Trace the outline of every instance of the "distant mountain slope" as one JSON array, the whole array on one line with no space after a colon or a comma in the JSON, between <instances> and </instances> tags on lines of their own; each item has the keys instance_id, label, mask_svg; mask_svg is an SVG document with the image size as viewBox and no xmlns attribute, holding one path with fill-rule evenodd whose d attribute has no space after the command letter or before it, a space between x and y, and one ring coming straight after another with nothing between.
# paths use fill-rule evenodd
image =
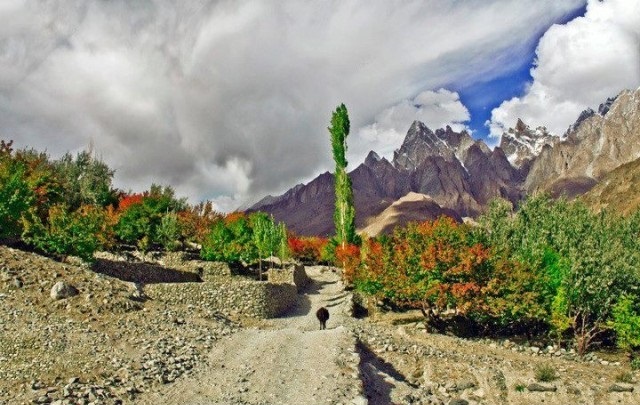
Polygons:
<instances>
[{"instance_id":1,"label":"distant mountain slope","mask_svg":"<svg viewBox=\"0 0 640 405\"><path fill-rule=\"evenodd\" d=\"M600 182L580 198L584 202L596 211L600 211L605 209L625 215L634 212L640 208L640 158L615 169L603 177Z\"/></svg>"},{"instance_id":2,"label":"distant mountain slope","mask_svg":"<svg viewBox=\"0 0 640 405\"><path fill-rule=\"evenodd\" d=\"M454 218L457 222L462 222L462 218L453 210L440 207L433 199L426 195L410 192L405 196L397 200L377 216L368 219L366 227L359 230L359 232L372 236L391 233L395 227L405 225L410 222L419 222L427 220L433 220L444 215Z\"/></svg>"},{"instance_id":3,"label":"distant mountain slope","mask_svg":"<svg viewBox=\"0 0 640 405\"><path fill-rule=\"evenodd\" d=\"M584 193L608 173L619 166L640 158L640 89L634 91L624 90L615 100L611 99L601 105L598 112L586 110L569 130L564 140L555 144L553 147L545 146L537 159L533 162L525 183L526 192L540 191L550 191L554 194L565 194L570 197Z\"/></svg>"}]
</instances>

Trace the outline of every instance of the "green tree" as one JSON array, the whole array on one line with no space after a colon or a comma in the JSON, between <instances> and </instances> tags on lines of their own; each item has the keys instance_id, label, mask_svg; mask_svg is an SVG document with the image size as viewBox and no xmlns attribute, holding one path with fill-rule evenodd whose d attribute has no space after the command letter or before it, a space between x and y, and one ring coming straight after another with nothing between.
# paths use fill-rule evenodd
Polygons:
<instances>
[{"instance_id":1,"label":"green tree","mask_svg":"<svg viewBox=\"0 0 640 405\"><path fill-rule=\"evenodd\" d=\"M5 164L0 162L0 237L11 237L20 236L22 229L22 225L20 220L35 200L35 196L25 179L25 171L24 166L13 162L8 162Z\"/></svg>"},{"instance_id":2,"label":"green tree","mask_svg":"<svg viewBox=\"0 0 640 405\"><path fill-rule=\"evenodd\" d=\"M259 279L262 280L262 262L264 258L272 256L277 246L276 236L276 227L272 218L265 213L257 212L250 215L250 221L252 229L252 239L257 251L259 262Z\"/></svg>"},{"instance_id":3,"label":"green tree","mask_svg":"<svg viewBox=\"0 0 640 405\"><path fill-rule=\"evenodd\" d=\"M104 233L107 232L107 224L105 218L105 212L103 208L91 205L84 205L75 211L71 211L63 204L52 206L49 212L47 223L42 223L37 215L28 215L23 218L24 227L23 238L26 242L48 253L65 256L70 255L75 255L87 261L93 261L93 253L101 247ZM35 213L32 209L31 214Z\"/></svg>"},{"instance_id":4,"label":"green tree","mask_svg":"<svg viewBox=\"0 0 640 405\"><path fill-rule=\"evenodd\" d=\"M176 251L181 245L179 240L181 236L181 227L176 213L172 212L169 212L162 216L160 223L157 229L157 238L159 243L168 251Z\"/></svg>"},{"instance_id":5,"label":"green tree","mask_svg":"<svg viewBox=\"0 0 640 405\"><path fill-rule=\"evenodd\" d=\"M117 201L116 191L112 188L112 180L114 173L105 163L98 159L89 151L81 151L74 157L68 152L53 164L63 183L65 191L64 196L65 203L70 209L75 210L81 205L91 204L105 207L111 204L115 204Z\"/></svg>"},{"instance_id":6,"label":"green tree","mask_svg":"<svg viewBox=\"0 0 640 405\"><path fill-rule=\"evenodd\" d=\"M238 262L250 263L254 262L258 257L257 249L253 239L253 230L247 216L241 213L230 213L223 219L216 220L213 224L209 233L202 244L201 257L206 260L217 261L222 261L230 263L240 263Z\"/></svg>"},{"instance_id":7,"label":"green tree","mask_svg":"<svg viewBox=\"0 0 640 405\"><path fill-rule=\"evenodd\" d=\"M341 104L332 115L331 125L328 129L330 133L333 157L336 164L335 183L335 207L334 220L336 232L336 242L344 247L345 245L357 243L357 239L355 223L355 210L353 200L353 193L351 181L346 171L347 163L346 154L347 148L346 139L350 130L350 124L347 110L344 104Z\"/></svg>"},{"instance_id":8,"label":"green tree","mask_svg":"<svg viewBox=\"0 0 640 405\"><path fill-rule=\"evenodd\" d=\"M179 225L176 217L165 218L167 215L185 210L187 206L186 199L176 199L174 190L169 186L164 187L153 184L150 189L132 203L128 204L122 209L124 199L120 203L120 215L114 231L120 240L127 243L136 244L138 248L144 251L148 249L154 244L160 244L167 248L167 244L173 244L180 236L174 239L175 227L179 233Z\"/></svg>"}]
</instances>

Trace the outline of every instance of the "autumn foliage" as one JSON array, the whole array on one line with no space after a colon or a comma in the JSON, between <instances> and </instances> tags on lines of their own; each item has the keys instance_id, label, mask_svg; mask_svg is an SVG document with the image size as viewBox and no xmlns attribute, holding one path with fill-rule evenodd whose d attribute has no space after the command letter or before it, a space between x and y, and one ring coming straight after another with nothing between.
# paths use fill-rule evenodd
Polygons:
<instances>
[{"instance_id":1,"label":"autumn foliage","mask_svg":"<svg viewBox=\"0 0 640 405\"><path fill-rule=\"evenodd\" d=\"M336 248L336 263L342 267L342 275L343 281L347 286L351 286L353 283L361 260L360 249L357 245L351 244L346 244L343 246L339 244Z\"/></svg>"},{"instance_id":2,"label":"autumn foliage","mask_svg":"<svg viewBox=\"0 0 640 405\"><path fill-rule=\"evenodd\" d=\"M356 285L362 290L387 300L396 305L420 308L430 318L438 315L449 309L461 314L477 316L490 312L490 291L502 282L496 279L496 272L490 249L474 241L467 227L459 224L446 216L435 221L416 224L410 224L406 227L397 229L392 236L383 238L379 241L370 240L365 243L364 260L355 280Z\"/></svg>"},{"instance_id":3,"label":"autumn foliage","mask_svg":"<svg viewBox=\"0 0 640 405\"><path fill-rule=\"evenodd\" d=\"M287 241L291 257L304 263L320 263L323 258L323 253L328 243L327 238L313 237L298 237L294 235L289 235Z\"/></svg>"}]
</instances>

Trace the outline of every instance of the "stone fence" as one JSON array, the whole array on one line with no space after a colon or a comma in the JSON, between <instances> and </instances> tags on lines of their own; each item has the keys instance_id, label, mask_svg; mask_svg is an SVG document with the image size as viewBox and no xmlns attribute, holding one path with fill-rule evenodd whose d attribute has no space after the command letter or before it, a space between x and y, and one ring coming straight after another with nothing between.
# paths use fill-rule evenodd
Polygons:
<instances>
[{"instance_id":1,"label":"stone fence","mask_svg":"<svg viewBox=\"0 0 640 405\"><path fill-rule=\"evenodd\" d=\"M311 280L307 275L304 266L298 263L288 265L285 269L272 268L268 270L268 281L272 283L285 283L294 284L297 288L298 293L302 291L307 287Z\"/></svg>"},{"instance_id":2,"label":"stone fence","mask_svg":"<svg viewBox=\"0 0 640 405\"><path fill-rule=\"evenodd\" d=\"M195 260L193 256L183 252L161 254L153 252L142 255L136 252L131 254L116 255L108 253L100 253L92 267L94 271L125 280L143 284L145 293L152 299L171 304L202 305L212 310L228 313L234 312L258 318L270 318L280 316L295 305L298 292L304 290L311 280L306 274L304 266L292 263L283 269L269 269L267 283L234 276L230 266L226 263Z\"/></svg>"},{"instance_id":3,"label":"stone fence","mask_svg":"<svg viewBox=\"0 0 640 405\"><path fill-rule=\"evenodd\" d=\"M260 318L272 318L282 315L295 304L297 297L297 290L295 285L286 283L280 283L260 282L244 280L230 280L226 281L214 281L199 283L159 284L145 286L145 292L150 298L171 304L195 304L204 306L212 310L227 313L236 312L248 316Z\"/></svg>"}]
</instances>

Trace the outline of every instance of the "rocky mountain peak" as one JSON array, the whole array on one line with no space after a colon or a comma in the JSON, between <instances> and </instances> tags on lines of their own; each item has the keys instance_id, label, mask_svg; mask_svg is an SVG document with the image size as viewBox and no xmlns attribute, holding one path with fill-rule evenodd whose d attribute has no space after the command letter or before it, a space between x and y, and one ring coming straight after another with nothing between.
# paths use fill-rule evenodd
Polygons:
<instances>
[{"instance_id":1,"label":"rocky mountain peak","mask_svg":"<svg viewBox=\"0 0 640 405\"><path fill-rule=\"evenodd\" d=\"M546 127L542 126L532 129L520 119L518 119L516 125L503 134L501 138L500 147L504 152L509 162L515 167L519 168L539 155L545 145L553 145L561 139L549 133Z\"/></svg>"},{"instance_id":2,"label":"rocky mountain peak","mask_svg":"<svg viewBox=\"0 0 640 405\"><path fill-rule=\"evenodd\" d=\"M583 110L576 120L567 130L565 134L565 136L567 136L572 133L576 132L576 131L580 125L581 124L588 119L596 115L596 113L593 109L589 108L588 108L584 110ZM606 107L607 112L609 110L610 104L609 107ZM603 107L604 111L605 107Z\"/></svg>"},{"instance_id":3,"label":"rocky mountain peak","mask_svg":"<svg viewBox=\"0 0 640 405\"><path fill-rule=\"evenodd\" d=\"M608 98L604 103L603 103L599 105L598 112L601 116L605 116L609 111L611 107L617 98L617 96L616 96Z\"/></svg>"},{"instance_id":4,"label":"rocky mountain peak","mask_svg":"<svg viewBox=\"0 0 640 405\"><path fill-rule=\"evenodd\" d=\"M367 166L373 166L377 163L381 161L383 159L374 151L370 151L366 158L365 159L364 164Z\"/></svg>"},{"instance_id":5,"label":"rocky mountain peak","mask_svg":"<svg viewBox=\"0 0 640 405\"><path fill-rule=\"evenodd\" d=\"M550 191L554 195L564 194L570 196L581 194L598 182L602 177L616 168L640 157L640 89L635 91L627 90L623 91L615 98L610 98L602 104L597 113L592 108L583 111L567 133L567 138L542 154L533 164L525 182L525 189L529 192L540 190Z\"/></svg>"},{"instance_id":6,"label":"rocky mountain peak","mask_svg":"<svg viewBox=\"0 0 640 405\"><path fill-rule=\"evenodd\" d=\"M414 121L409 130L401 147L394 152L394 156L393 163L396 168L404 170L414 170L430 157L441 157L448 161L463 160L466 150L475 142L467 131L456 132L449 126L432 131L423 123L419 121Z\"/></svg>"}]
</instances>

